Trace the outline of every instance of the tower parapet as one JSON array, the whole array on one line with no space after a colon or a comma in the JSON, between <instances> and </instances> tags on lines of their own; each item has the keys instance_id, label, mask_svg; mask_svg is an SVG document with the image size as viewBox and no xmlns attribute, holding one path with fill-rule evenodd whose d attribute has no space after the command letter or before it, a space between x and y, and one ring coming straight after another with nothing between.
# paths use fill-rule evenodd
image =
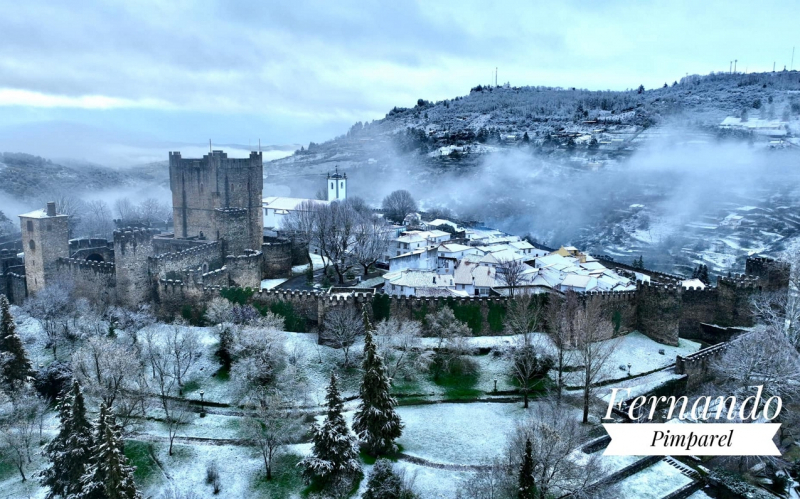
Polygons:
<instances>
[{"instance_id":1,"label":"tower parapet","mask_svg":"<svg viewBox=\"0 0 800 499\"><path fill-rule=\"evenodd\" d=\"M262 200L263 182L263 161L261 152L251 152L248 158L229 158L225 152L216 150L198 159L183 158L179 152L169 152L170 185L172 194L175 237L180 238L200 237L211 240L220 238L223 234L218 234L218 225L215 215L217 209L237 208L246 210L246 223L243 227L245 233L243 237L247 242L244 248L259 249L263 231Z\"/></svg>"}]
</instances>

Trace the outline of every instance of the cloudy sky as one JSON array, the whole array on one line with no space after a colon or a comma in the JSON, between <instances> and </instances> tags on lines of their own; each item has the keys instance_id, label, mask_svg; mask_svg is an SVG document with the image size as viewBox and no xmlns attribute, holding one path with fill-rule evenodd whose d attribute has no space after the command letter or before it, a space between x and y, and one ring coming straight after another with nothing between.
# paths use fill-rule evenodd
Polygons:
<instances>
[{"instance_id":1,"label":"cloudy sky","mask_svg":"<svg viewBox=\"0 0 800 499\"><path fill-rule=\"evenodd\" d=\"M173 144L201 144L210 138L218 144L305 144L343 134L353 122L380 118L394 106L412 106L418 98L439 100L465 94L473 85L489 82L495 67L499 67L499 80L514 85L574 86L592 89L628 89L643 84L648 88L694 73L728 70L730 60L738 59L739 70L762 71L790 64L793 45L800 45L796 22L800 15L798 2L641 2L615 1L599 2L343 1L138 0L134 2L34 0L0 0L0 149L98 160L127 158L132 162L145 159L144 148L166 148ZM106 156L95 153L102 142Z\"/></svg>"}]
</instances>

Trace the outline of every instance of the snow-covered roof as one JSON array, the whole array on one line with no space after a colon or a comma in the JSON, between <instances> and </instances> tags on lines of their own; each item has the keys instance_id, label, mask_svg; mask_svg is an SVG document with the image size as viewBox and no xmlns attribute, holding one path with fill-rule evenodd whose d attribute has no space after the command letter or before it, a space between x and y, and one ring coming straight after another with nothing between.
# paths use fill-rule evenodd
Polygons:
<instances>
[{"instance_id":1,"label":"snow-covered roof","mask_svg":"<svg viewBox=\"0 0 800 499\"><path fill-rule=\"evenodd\" d=\"M438 246L438 251L442 253L453 253L465 251L473 250L473 247L468 246L455 243L443 243Z\"/></svg>"},{"instance_id":2,"label":"snow-covered roof","mask_svg":"<svg viewBox=\"0 0 800 499\"><path fill-rule=\"evenodd\" d=\"M313 199L282 197L267 197L262 199L262 206L269 209L295 211L300 204L306 201L309 201L317 205L326 205L331 202L328 201Z\"/></svg>"},{"instance_id":3,"label":"snow-covered roof","mask_svg":"<svg viewBox=\"0 0 800 499\"><path fill-rule=\"evenodd\" d=\"M597 279L591 276L587 275L568 274L564 279L561 284L562 286L587 290L593 289L597 284Z\"/></svg>"},{"instance_id":4,"label":"snow-covered roof","mask_svg":"<svg viewBox=\"0 0 800 499\"><path fill-rule=\"evenodd\" d=\"M431 226L436 226L447 225L453 227L454 229L458 229L459 227L456 223L445 219L436 219L434 220L426 223L426 225Z\"/></svg>"},{"instance_id":5,"label":"snow-covered roof","mask_svg":"<svg viewBox=\"0 0 800 499\"><path fill-rule=\"evenodd\" d=\"M19 215L20 217L33 218L48 218L46 211L47 210L41 209L40 209L28 213Z\"/></svg>"},{"instance_id":6,"label":"snow-covered roof","mask_svg":"<svg viewBox=\"0 0 800 499\"><path fill-rule=\"evenodd\" d=\"M406 286L414 288L431 287L445 287L454 285L453 277L449 275L440 275L433 271L410 269L406 269L400 271L384 274L384 279L389 283L395 285Z\"/></svg>"}]
</instances>

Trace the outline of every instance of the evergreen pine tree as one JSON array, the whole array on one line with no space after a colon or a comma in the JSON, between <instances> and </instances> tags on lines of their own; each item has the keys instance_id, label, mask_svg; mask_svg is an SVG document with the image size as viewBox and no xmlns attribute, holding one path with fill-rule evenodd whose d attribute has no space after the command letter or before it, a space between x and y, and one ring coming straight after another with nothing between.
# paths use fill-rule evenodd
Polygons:
<instances>
[{"instance_id":1,"label":"evergreen pine tree","mask_svg":"<svg viewBox=\"0 0 800 499\"><path fill-rule=\"evenodd\" d=\"M319 480L325 483L333 483L337 480L352 478L361 472L356 440L350 431L342 414L343 402L337 386L337 376L332 371L330 384L327 390L326 398L328 410L324 421L320 424L313 424L312 429L312 455L303 459L298 465L303 467L303 475L308 480Z\"/></svg>"},{"instance_id":2,"label":"evergreen pine tree","mask_svg":"<svg viewBox=\"0 0 800 499\"><path fill-rule=\"evenodd\" d=\"M710 283L710 280L708 272L708 268L707 265L701 265L701 266L698 273L698 277L700 281L707 285L711 284Z\"/></svg>"},{"instance_id":3,"label":"evergreen pine tree","mask_svg":"<svg viewBox=\"0 0 800 499\"><path fill-rule=\"evenodd\" d=\"M365 339L363 367L364 373L360 390L361 401L354 416L353 425L353 430L360 439L365 442L367 449L372 455L378 455L393 452L396 448L394 441L401 436L403 426L398 415L395 410L396 401L390 394L390 380L386 373L382 358L377 354L376 347L372 335L372 326L369 321L366 308L364 308L364 317L366 333Z\"/></svg>"},{"instance_id":4,"label":"evergreen pine tree","mask_svg":"<svg viewBox=\"0 0 800 499\"><path fill-rule=\"evenodd\" d=\"M26 352L22 341L16 331L16 324L10 312L10 305L5 295L0 295L0 312L2 315L2 320L0 324L0 367L2 367L2 383L11 389L20 383L27 381L31 373L31 364Z\"/></svg>"},{"instance_id":5,"label":"evergreen pine tree","mask_svg":"<svg viewBox=\"0 0 800 499\"><path fill-rule=\"evenodd\" d=\"M91 423L87 420L83 396L79 383L74 381L71 390L63 396L58 406L60 423L60 429L58 434L45 448L43 453L50 462L50 466L42 472L40 480L42 485L50 489L46 496L47 499L77 495L82 489L81 479L85 472L90 459L93 443Z\"/></svg>"},{"instance_id":6,"label":"evergreen pine tree","mask_svg":"<svg viewBox=\"0 0 800 499\"><path fill-rule=\"evenodd\" d=\"M691 278L694 279L698 278L699 276L700 271L700 267L698 264L698 267L694 268L693 271Z\"/></svg>"},{"instance_id":7,"label":"evergreen pine tree","mask_svg":"<svg viewBox=\"0 0 800 499\"><path fill-rule=\"evenodd\" d=\"M141 499L141 495L136 488L133 477L134 467L129 465L128 460L124 453L124 446L119 427L106 405L102 402L95 430L94 444L92 451L91 461L82 479L82 490L75 499Z\"/></svg>"},{"instance_id":8,"label":"evergreen pine tree","mask_svg":"<svg viewBox=\"0 0 800 499\"><path fill-rule=\"evenodd\" d=\"M367 484L367 489L361 497L361 499L416 499L418 496L404 484L402 479L394 470L391 462L385 459L378 459L375 464L369 476Z\"/></svg>"},{"instance_id":9,"label":"evergreen pine tree","mask_svg":"<svg viewBox=\"0 0 800 499\"><path fill-rule=\"evenodd\" d=\"M518 499L535 499L535 485L533 475L533 468L532 447L530 439L526 439L525 452L520 469L519 482L519 490Z\"/></svg>"}]
</instances>

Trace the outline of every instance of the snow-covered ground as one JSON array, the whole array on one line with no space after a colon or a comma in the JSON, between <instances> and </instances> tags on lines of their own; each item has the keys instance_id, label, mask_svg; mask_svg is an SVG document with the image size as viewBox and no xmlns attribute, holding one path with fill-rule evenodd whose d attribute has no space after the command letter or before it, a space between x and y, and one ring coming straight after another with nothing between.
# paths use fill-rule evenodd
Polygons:
<instances>
[{"instance_id":1,"label":"snow-covered ground","mask_svg":"<svg viewBox=\"0 0 800 499\"><path fill-rule=\"evenodd\" d=\"M631 476L612 486L603 496L609 499L627 498L646 499L660 499L694 481L676 468L662 459L649 467Z\"/></svg>"}]
</instances>

